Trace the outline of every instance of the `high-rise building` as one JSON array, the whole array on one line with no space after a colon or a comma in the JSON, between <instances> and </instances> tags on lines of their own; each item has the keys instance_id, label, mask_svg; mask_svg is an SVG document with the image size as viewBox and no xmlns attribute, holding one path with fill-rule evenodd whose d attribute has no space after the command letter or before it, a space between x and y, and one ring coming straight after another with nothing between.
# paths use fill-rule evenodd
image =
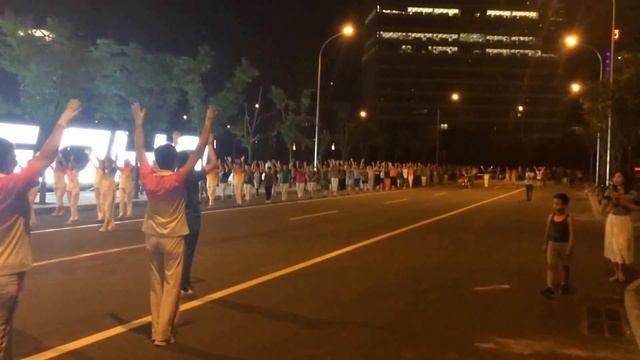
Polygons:
<instances>
[{"instance_id":1,"label":"high-rise building","mask_svg":"<svg viewBox=\"0 0 640 360\"><path fill-rule=\"evenodd\" d=\"M550 135L555 134L562 121L562 101L566 96L566 87L559 76L559 62L560 40L565 22L563 0L364 0L364 9L363 96L370 113L379 123L394 126L412 126L420 122L433 122L437 107L441 106L450 128L460 127L494 129L515 128L531 134ZM453 107L449 102L449 95L455 91L460 93L461 101Z\"/></svg>"}]
</instances>

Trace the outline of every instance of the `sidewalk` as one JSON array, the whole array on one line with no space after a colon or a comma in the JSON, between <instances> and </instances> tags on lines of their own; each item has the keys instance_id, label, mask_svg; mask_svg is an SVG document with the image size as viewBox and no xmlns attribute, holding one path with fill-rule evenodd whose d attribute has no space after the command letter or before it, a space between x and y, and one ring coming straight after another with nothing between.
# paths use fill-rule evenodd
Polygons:
<instances>
[{"instance_id":1,"label":"sidewalk","mask_svg":"<svg viewBox=\"0 0 640 360\"><path fill-rule=\"evenodd\" d=\"M631 329L637 344L640 349L640 277L631 282L626 288L624 294L624 302L625 308ZM595 218L604 224L606 218L600 211L600 205L595 194L591 190L587 194ZM631 215L634 229L640 227L640 214L635 213Z\"/></svg>"}]
</instances>

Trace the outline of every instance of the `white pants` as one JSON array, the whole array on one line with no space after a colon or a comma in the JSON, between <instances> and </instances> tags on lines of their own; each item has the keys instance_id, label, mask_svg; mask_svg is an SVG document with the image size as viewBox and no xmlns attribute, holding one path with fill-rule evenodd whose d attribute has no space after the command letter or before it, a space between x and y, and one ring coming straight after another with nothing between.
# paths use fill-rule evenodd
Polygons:
<instances>
[{"instance_id":1,"label":"white pants","mask_svg":"<svg viewBox=\"0 0 640 360\"><path fill-rule=\"evenodd\" d=\"M75 190L68 191L67 194L69 203L70 211L70 220L74 221L79 219L78 218L78 214L79 194L80 190L78 189L73 189Z\"/></svg>"},{"instance_id":2,"label":"white pants","mask_svg":"<svg viewBox=\"0 0 640 360\"><path fill-rule=\"evenodd\" d=\"M287 200L289 185L290 184L281 184L280 186L281 190L282 200L285 201Z\"/></svg>"},{"instance_id":3,"label":"white pants","mask_svg":"<svg viewBox=\"0 0 640 360\"><path fill-rule=\"evenodd\" d=\"M122 217L127 216L125 217L130 217L132 214L133 191L132 187L120 187L119 192L119 216Z\"/></svg>"},{"instance_id":4,"label":"white pants","mask_svg":"<svg viewBox=\"0 0 640 360\"><path fill-rule=\"evenodd\" d=\"M409 188L413 188L413 186L414 176L412 175L410 176L408 176Z\"/></svg>"},{"instance_id":5,"label":"white pants","mask_svg":"<svg viewBox=\"0 0 640 360\"><path fill-rule=\"evenodd\" d=\"M425 176L421 176L421 181L422 187L426 187L427 185L427 177Z\"/></svg>"},{"instance_id":6,"label":"white pants","mask_svg":"<svg viewBox=\"0 0 640 360\"><path fill-rule=\"evenodd\" d=\"M56 201L56 205L58 208L62 208L64 205L64 197L66 193L66 187L56 187L54 190Z\"/></svg>"},{"instance_id":7,"label":"white pants","mask_svg":"<svg viewBox=\"0 0 640 360\"><path fill-rule=\"evenodd\" d=\"M150 302L152 321L152 340L168 341L172 335L179 308L180 291L183 266L184 246L184 241L183 237L167 238L153 236L146 234L146 247L149 260Z\"/></svg>"},{"instance_id":8,"label":"white pants","mask_svg":"<svg viewBox=\"0 0 640 360\"><path fill-rule=\"evenodd\" d=\"M101 202L102 212L104 223L103 227L112 227L114 224L114 204L115 190L109 190L105 189L104 191L101 191Z\"/></svg>"},{"instance_id":9,"label":"white pants","mask_svg":"<svg viewBox=\"0 0 640 360\"><path fill-rule=\"evenodd\" d=\"M17 307L21 291L22 291L25 273L22 273L0 276L0 359L13 359L12 348L12 339L14 315Z\"/></svg>"},{"instance_id":10,"label":"white pants","mask_svg":"<svg viewBox=\"0 0 640 360\"><path fill-rule=\"evenodd\" d=\"M314 197L315 192L317 188L317 184L314 182L310 182L307 184L308 190L309 192L311 197Z\"/></svg>"},{"instance_id":11,"label":"white pants","mask_svg":"<svg viewBox=\"0 0 640 360\"><path fill-rule=\"evenodd\" d=\"M209 199L209 206L211 206L215 205L215 200L217 189L217 183L214 181L208 181L207 184L207 191ZM223 196L224 198L224 193Z\"/></svg>"},{"instance_id":12,"label":"white pants","mask_svg":"<svg viewBox=\"0 0 640 360\"><path fill-rule=\"evenodd\" d=\"M303 183L296 183L296 188L298 199L302 198L304 195L305 184Z\"/></svg>"},{"instance_id":13,"label":"white pants","mask_svg":"<svg viewBox=\"0 0 640 360\"><path fill-rule=\"evenodd\" d=\"M338 192L339 179L337 178L331 178L331 190L334 196L336 196Z\"/></svg>"},{"instance_id":14,"label":"white pants","mask_svg":"<svg viewBox=\"0 0 640 360\"><path fill-rule=\"evenodd\" d=\"M487 174L483 176L484 183L484 187L487 188L489 187L490 177L491 176Z\"/></svg>"},{"instance_id":15,"label":"white pants","mask_svg":"<svg viewBox=\"0 0 640 360\"><path fill-rule=\"evenodd\" d=\"M243 184L243 188L245 200L247 202L251 201L250 200L252 185L250 184L245 184L247 183Z\"/></svg>"},{"instance_id":16,"label":"white pants","mask_svg":"<svg viewBox=\"0 0 640 360\"><path fill-rule=\"evenodd\" d=\"M241 184L234 184L234 192L236 201L238 205L241 205L242 203L242 188L243 184L239 183Z\"/></svg>"},{"instance_id":17,"label":"white pants","mask_svg":"<svg viewBox=\"0 0 640 360\"><path fill-rule=\"evenodd\" d=\"M94 194L96 205L97 218L98 220L102 220L103 219L103 215L101 201L101 191L100 187L94 187Z\"/></svg>"}]
</instances>

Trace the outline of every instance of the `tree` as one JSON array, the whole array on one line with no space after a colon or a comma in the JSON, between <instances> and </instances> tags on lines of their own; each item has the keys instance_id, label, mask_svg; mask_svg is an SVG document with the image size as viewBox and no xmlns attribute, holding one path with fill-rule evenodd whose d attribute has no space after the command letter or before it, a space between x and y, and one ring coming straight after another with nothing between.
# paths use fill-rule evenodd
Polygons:
<instances>
[{"instance_id":1,"label":"tree","mask_svg":"<svg viewBox=\"0 0 640 360\"><path fill-rule=\"evenodd\" d=\"M259 126L264 118L271 114L262 114L261 110L263 90L261 86L259 92L257 101L254 106L250 106L246 103L244 103L244 114L242 117L242 121L234 123L231 127L231 132L235 134L243 146L247 148L248 154L248 161L253 162L253 151L254 145L265 135L258 132Z\"/></svg>"},{"instance_id":2,"label":"tree","mask_svg":"<svg viewBox=\"0 0 640 360\"><path fill-rule=\"evenodd\" d=\"M205 45L201 45L198 50L198 54L195 59L187 57L182 57L172 60L174 66L173 75L176 86L184 91L189 105L189 112L192 120L194 118L197 124L202 124L204 120L204 116L206 105L206 91L203 81L203 76L212 68L213 60L213 52Z\"/></svg>"},{"instance_id":3,"label":"tree","mask_svg":"<svg viewBox=\"0 0 640 360\"><path fill-rule=\"evenodd\" d=\"M237 126L237 115L245 101L245 91L249 84L259 75L259 71L249 63L246 59L242 59L241 63L235 70L233 78L225 84L223 90L212 97L208 102L219 107L219 112L215 126L219 127L234 120Z\"/></svg>"},{"instance_id":4,"label":"tree","mask_svg":"<svg viewBox=\"0 0 640 360\"><path fill-rule=\"evenodd\" d=\"M111 129L126 128L132 130L129 107L132 101L138 101L146 108L149 121L145 122L147 141L157 132L168 127L175 115L182 93L181 83L176 76L179 61L170 55L153 53L147 51L135 44L119 45L109 40L98 40L92 48L92 66L95 70L96 77L92 93L94 100L90 102L95 112L96 121L102 122ZM201 109L206 105L202 104Z\"/></svg>"},{"instance_id":5,"label":"tree","mask_svg":"<svg viewBox=\"0 0 640 360\"><path fill-rule=\"evenodd\" d=\"M290 100L284 91L280 87L272 86L270 96L274 103L276 108L280 114L280 122L278 128L278 132L288 149L289 159L289 164L293 163L293 145L297 144L302 148L308 146L312 143L308 138L304 136L303 131L304 125L313 119L309 112L311 105L311 95L314 90L308 89L304 90L300 96L298 102Z\"/></svg>"},{"instance_id":6,"label":"tree","mask_svg":"<svg viewBox=\"0 0 640 360\"><path fill-rule=\"evenodd\" d=\"M18 110L31 121L39 125L41 129L36 146L38 150L49 134L59 114L64 108L69 98L82 98L92 83L92 75L85 65L90 57L88 44L76 37L70 25L53 19L47 19L45 30L37 30L33 19L16 16L8 10L0 20L0 66L8 72L16 76L20 84Z\"/></svg>"}]
</instances>

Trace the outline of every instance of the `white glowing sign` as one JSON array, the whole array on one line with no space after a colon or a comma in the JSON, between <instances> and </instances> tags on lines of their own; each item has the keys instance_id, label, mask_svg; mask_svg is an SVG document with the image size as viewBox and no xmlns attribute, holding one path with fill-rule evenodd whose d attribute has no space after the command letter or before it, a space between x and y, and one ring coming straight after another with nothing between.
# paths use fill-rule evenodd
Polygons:
<instances>
[{"instance_id":1,"label":"white glowing sign","mask_svg":"<svg viewBox=\"0 0 640 360\"><path fill-rule=\"evenodd\" d=\"M30 125L23 125L7 123L0 123L0 137L1 137L15 144L35 145L36 144L39 132L39 127Z\"/></svg>"}]
</instances>

